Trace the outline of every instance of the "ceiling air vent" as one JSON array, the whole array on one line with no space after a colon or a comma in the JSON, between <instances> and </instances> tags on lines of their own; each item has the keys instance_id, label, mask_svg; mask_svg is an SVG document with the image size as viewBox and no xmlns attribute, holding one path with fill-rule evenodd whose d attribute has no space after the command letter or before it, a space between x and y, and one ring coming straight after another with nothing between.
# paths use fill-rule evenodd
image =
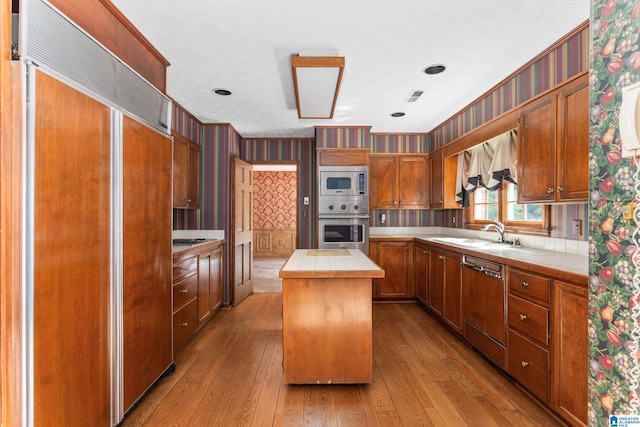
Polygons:
<instances>
[{"instance_id":1,"label":"ceiling air vent","mask_svg":"<svg viewBox=\"0 0 640 427\"><path fill-rule=\"evenodd\" d=\"M410 103L416 102L421 96L424 92L423 90L415 90L411 92L411 93L407 98L405 101L405 102Z\"/></svg>"}]
</instances>

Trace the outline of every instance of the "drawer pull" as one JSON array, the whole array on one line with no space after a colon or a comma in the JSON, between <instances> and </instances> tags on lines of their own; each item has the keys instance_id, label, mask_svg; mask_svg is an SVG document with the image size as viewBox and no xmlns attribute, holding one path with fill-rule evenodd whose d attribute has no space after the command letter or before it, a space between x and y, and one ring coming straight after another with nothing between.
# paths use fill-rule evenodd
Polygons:
<instances>
[{"instance_id":1,"label":"drawer pull","mask_svg":"<svg viewBox=\"0 0 640 427\"><path fill-rule=\"evenodd\" d=\"M181 289L180 292L182 293L186 293L184 294L188 293L188 289L184 288L186 289Z\"/></svg>"},{"instance_id":2,"label":"drawer pull","mask_svg":"<svg viewBox=\"0 0 640 427\"><path fill-rule=\"evenodd\" d=\"M529 286L529 283L525 281L523 281L522 284L523 287L525 288Z\"/></svg>"},{"instance_id":3,"label":"drawer pull","mask_svg":"<svg viewBox=\"0 0 640 427\"><path fill-rule=\"evenodd\" d=\"M521 364L523 368L526 368L529 364L529 363L525 361L521 361Z\"/></svg>"},{"instance_id":4,"label":"drawer pull","mask_svg":"<svg viewBox=\"0 0 640 427\"><path fill-rule=\"evenodd\" d=\"M182 327L186 327L190 324L187 322L185 322L181 324Z\"/></svg>"},{"instance_id":5,"label":"drawer pull","mask_svg":"<svg viewBox=\"0 0 640 427\"><path fill-rule=\"evenodd\" d=\"M519 317L521 321L524 321L528 319L528 317L524 314L520 314Z\"/></svg>"}]
</instances>

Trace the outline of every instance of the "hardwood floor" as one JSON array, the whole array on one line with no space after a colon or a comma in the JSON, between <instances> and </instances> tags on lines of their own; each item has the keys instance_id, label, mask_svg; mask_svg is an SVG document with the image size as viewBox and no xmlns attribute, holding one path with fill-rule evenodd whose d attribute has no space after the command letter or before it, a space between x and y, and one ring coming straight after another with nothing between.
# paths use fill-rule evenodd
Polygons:
<instances>
[{"instance_id":1,"label":"hardwood floor","mask_svg":"<svg viewBox=\"0 0 640 427\"><path fill-rule=\"evenodd\" d=\"M380 303L373 306L373 329L374 379L371 385L338 385L286 386L282 380L282 366L281 293L252 294L237 307L219 312L175 357L176 371L161 380L124 419L122 426L399 426L555 426L562 425L475 352L437 322L417 304Z\"/></svg>"}]
</instances>

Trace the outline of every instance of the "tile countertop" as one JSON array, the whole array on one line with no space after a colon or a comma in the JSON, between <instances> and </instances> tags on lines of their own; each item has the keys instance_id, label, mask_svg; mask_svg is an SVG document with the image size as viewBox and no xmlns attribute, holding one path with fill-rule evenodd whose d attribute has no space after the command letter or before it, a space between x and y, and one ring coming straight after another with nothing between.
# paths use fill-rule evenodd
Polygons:
<instances>
[{"instance_id":1,"label":"tile countertop","mask_svg":"<svg viewBox=\"0 0 640 427\"><path fill-rule=\"evenodd\" d=\"M282 278L333 278L356 277L384 277L384 271L372 261L362 252L356 249L346 249L336 250L328 249L324 250L320 249L297 249L290 257L281 269L279 275Z\"/></svg>"},{"instance_id":2,"label":"tile countertop","mask_svg":"<svg viewBox=\"0 0 640 427\"><path fill-rule=\"evenodd\" d=\"M550 269L547 273L551 274L555 271L568 273L588 277L588 256L579 254L551 251L527 246L525 242L524 246L517 247L496 244L485 247L473 247L447 242L438 241L437 238L448 237L457 237L482 238L495 241L494 236L489 237L467 236L459 235L451 236L447 233L406 234L402 233L396 234L385 233L370 235L370 238L413 238L427 242L450 246L464 250L463 252L473 256L482 257L483 254L502 259L506 264L527 265L535 271L537 265L543 269Z\"/></svg>"}]
</instances>

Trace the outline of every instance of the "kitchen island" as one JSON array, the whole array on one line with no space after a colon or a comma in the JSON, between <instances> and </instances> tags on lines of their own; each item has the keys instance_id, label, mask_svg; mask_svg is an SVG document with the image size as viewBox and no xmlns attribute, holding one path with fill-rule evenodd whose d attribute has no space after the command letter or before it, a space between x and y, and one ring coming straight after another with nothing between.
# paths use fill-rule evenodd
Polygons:
<instances>
[{"instance_id":1,"label":"kitchen island","mask_svg":"<svg viewBox=\"0 0 640 427\"><path fill-rule=\"evenodd\" d=\"M372 278L383 278L385 272L360 251L353 249L297 249L278 273L283 280L283 349L284 383L289 384L355 384L372 382Z\"/></svg>"}]
</instances>

